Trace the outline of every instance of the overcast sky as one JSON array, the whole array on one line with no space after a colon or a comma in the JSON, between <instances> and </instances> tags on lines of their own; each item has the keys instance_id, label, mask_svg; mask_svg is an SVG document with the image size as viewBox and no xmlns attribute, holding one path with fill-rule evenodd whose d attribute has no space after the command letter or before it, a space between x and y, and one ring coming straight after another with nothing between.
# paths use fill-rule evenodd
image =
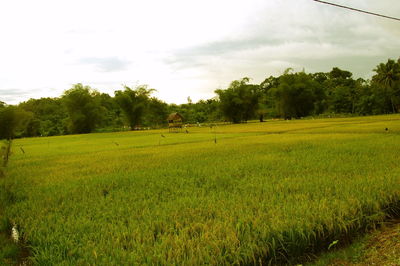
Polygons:
<instances>
[{"instance_id":1,"label":"overcast sky","mask_svg":"<svg viewBox=\"0 0 400 266\"><path fill-rule=\"evenodd\" d=\"M259 83L270 75L281 75L286 68L291 67L298 71L304 68L306 72L326 72L335 66L354 72L355 77L369 78L373 74L372 69L379 63L400 57L400 22L388 20L320 4L311 0L120 0L56 0L1 0L0 5L0 100L12 105L32 98L61 96L64 91L79 82L112 95L115 90L122 89L122 84L129 86L147 84L158 91L154 95L169 103L184 103L189 95L193 101L214 97L214 89L227 87L231 81L247 76L252 78L254 83ZM400 18L400 0L329 0L335 3L344 4Z\"/></svg>"}]
</instances>

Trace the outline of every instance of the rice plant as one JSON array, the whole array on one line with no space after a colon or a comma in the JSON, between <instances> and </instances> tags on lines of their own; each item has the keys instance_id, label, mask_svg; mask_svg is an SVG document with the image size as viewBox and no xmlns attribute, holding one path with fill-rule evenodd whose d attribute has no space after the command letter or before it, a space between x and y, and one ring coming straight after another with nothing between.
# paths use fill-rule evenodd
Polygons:
<instances>
[{"instance_id":1,"label":"rice plant","mask_svg":"<svg viewBox=\"0 0 400 266\"><path fill-rule=\"evenodd\" d=\"M78 135L14 140L13 150L24 149L25 153L15 151L9 162L8 178L0 180L1 186L7 186L12 196L12 204L6 208L6 216L18 226L18 237L27 242L32 249L30 261L39 265L125 265L152 264L169 265L286 263L331 247L334 241L342 242L354 235L385 220L399 211L400 185L399 149L400 115L374 117L266 122L219 126L217 132L208 128L191 128L189 133L171 134L164 130ZM218 145L209 140L218 139Z\"/></svg>"}]
</instances>

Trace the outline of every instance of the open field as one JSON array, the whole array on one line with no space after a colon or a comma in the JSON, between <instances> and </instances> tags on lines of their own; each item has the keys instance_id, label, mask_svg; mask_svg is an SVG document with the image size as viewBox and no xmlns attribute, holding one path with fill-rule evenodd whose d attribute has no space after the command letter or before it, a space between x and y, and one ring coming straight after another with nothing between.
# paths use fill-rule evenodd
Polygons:
<instances>
[{"instance_id":1,"label":"open field","mask_svg":"<svg viewBox=\"0 0 400 266\"><path fill-rule=\"evenodd\" d=\"M6 178L0 179L0 199L9 204L4 215L19 227L20 233L30 246L32 262L42 265L80 265L85 264L108 265L161 264L231 264L286 263L294 258L307 259L320 250L326 249L333 240L343 241L385 219L389 214L400 213L400 115L353 118L287 121L274 121L213 127L188 128L189 133L169 133L165 130L64 136L15 140Z\"/></svg>"}]
</instances>

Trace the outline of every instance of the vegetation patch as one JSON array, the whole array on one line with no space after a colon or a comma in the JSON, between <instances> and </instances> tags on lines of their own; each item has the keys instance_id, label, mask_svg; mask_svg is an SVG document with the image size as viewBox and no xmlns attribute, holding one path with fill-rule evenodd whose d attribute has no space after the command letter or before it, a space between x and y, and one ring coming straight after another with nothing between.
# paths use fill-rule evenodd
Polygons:
<instances>
[{"instance_id":1,"label":"vegetation patch","mask_svg":"<svg viewBox=\"0 0 400 266\"><path fill-rule=\"evenodd\" d=\"M10 239L10 235L8 233L11 229L9 225L4 217L0 215L0 264L5 265L12 264L18 260L19 251L19 247Z\"/></svg>"},{"instance_id":2,"label":"vegetation patch","mask_svg":"<svg viewBox=\"0 0 400 266\"><path fill-rule=\"evenodd\" d=\"M369 233L367 236L361 237L354 241L350 246L322 255L316 262L311 264L316 266L321 265L351 265L355 266L360 265L400 265L400 220L393 220L377 230Z\"/></svg>"},{"instance_id":3,"label":"vegetation patch","mask_svg":"<svg viewBox=\"0 0 400 266\"><path fill-rule=\"evenodd\" d=\"M84 264L108 265L147 264L234 264L285 263L312 258L319 252L328 248L337 239L340 243L382 222L398 211L400 184L399 156L397 152L400 147L398 115L372 117L285 121L273 121L216 127L215 133L208 128L191 128L190 133L169 133L165 131L130 132L78 135L48 138L17 139L13 144L13 155L8 168L9 177L0 181L9 190L13 204L6 207L5 215L18 225L21 234L32 247L32 261L38 265L49 264L79 265Z\"/></svg>"},{"instance_id":4,"label":"vegetation patch","mask_svg":"<svg viewBox=\"0 0 400 266\"><path fill-rule=\"evenodd\" d=\"M28 256L24 257L23 252L27 255L29 250L22 248L21 242L15 241L18 239L12 237L12 230L13 226L10 221L10 220L6 218L4 211L6 207L10 207L11 202L10 200L10 196L8 195L5 187L1 185L0 190L0 265L16 265Z\"/></svg>"}]
</instances>

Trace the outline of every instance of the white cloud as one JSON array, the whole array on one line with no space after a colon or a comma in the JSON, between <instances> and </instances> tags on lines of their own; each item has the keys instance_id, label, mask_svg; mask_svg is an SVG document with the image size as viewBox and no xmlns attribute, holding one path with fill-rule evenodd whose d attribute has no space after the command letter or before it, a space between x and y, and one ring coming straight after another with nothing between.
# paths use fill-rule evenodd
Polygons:
<instances>
[{"instance_id":1,"label":"white cloud","mask_svg":"<svg viewBox=\"0 0 400 266\"><path fill-rule=\"evenodd\" d=\"M194 100L212 97L216 88L225 87L234 79L249 75L257 82L270 75L279 75L287 66L312 71L327 71L335 65L354 72L356 76L368 76L376 64L390 57L397 58L400 39L399 23L320 4L309 0L218 0L206 0L202 1L176 0L165 1L157 0L142 1L118 0L53 1L49 0L0 1L0 100L15 104L31 97L58 96L73 84L80 82L109 93L121 88L121 84L131 85L146 83L158 90L157 96L169 102L185 102L188 95ZM333 1L394 16L400 13L398 0L375 1L371 0Z\"/></svg>"}]
</instances>

